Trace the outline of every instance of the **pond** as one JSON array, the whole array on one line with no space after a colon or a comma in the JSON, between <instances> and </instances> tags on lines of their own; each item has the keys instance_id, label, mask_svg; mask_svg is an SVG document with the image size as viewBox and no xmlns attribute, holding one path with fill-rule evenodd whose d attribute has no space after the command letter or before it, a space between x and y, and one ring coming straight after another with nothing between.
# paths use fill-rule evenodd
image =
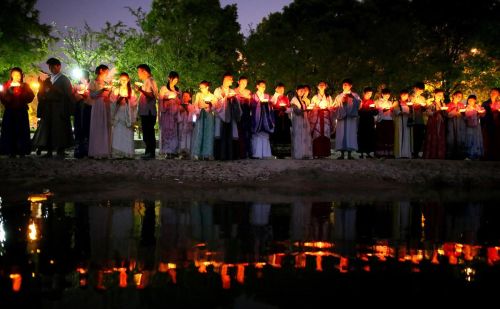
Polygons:
<instances>
[{"instance_id":1,"label":"pond","mask_svg":"<svg viewBox=\"0 0 500 309\"><path fill-rule=\"evenodd\" d=\"M370 202L335 201L314 202L300 200L290 203L247 202L200 200L117 200L82 202L60 201L47 193L26 195L26 202L3 200L0 209L0 294L3 305L49 308L169 308L201 307L208 308L264 308L317 307L324 303L379 304L399 296L412 304L427 304L437 298L445 303L463 298L493 300L499 288L500 268L500 209L492 202L449 202L437 200L374 201Z\"/></svg>"}]
</instances>

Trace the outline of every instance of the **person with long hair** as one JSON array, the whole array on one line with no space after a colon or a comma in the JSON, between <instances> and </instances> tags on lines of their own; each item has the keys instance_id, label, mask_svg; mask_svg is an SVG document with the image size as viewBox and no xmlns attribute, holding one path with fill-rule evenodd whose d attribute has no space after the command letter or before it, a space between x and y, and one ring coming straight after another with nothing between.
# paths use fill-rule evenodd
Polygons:
<instances>
[{"instance_id":1,"label":"person with long hair","mask_svg":"<svg viewBox=\"0 0 500 309\"><path fill-rule=\"evenodd\" d=\"M252 123L251 118L250 104L252 93L247 87L248 83L248 78L245 76L240 76L238 82L238 86L234 90L236 94L236 99L240 106L242 112L240 121L237 123L238 127L239 145L239 157L242 159L246 159L252 157L251 134L252 136L251 127Z\"/></svg>"},{"instance_id":2,"label":"person with long hair","mask_svg":"<svg viewBox=\"0 0 500 309\"><path fill-rule=\"evenodd\" d=\"M359 116L358 133L358 152L360 153L360 157L363 158L366 154L366 158L373 158L370 153L375 152L376 133L375 128L375 117L378 113L378 111L375 107L375 104L372 98L373 94L373 89L370 87L365 87L363 91L363 96L359 111L358 112Z\"/></svg>"},{"instance_id":3,"label":"person with long hair","mask_svg":"<svg viewBox=\"0 0 500 309\"><path fill-rule=\"evenodd\" d=\"M275 92L271 99L273 109L275 124L275 128L273 133L270 138L272 154L278 158L291 157L291 126L292 126L289 114L291 112L289 99L285 94L285 85L279 82L275 88Z\"/></svg>"},{"instance_id":4,"label":"person with long hair","mask_svg":"<svg viewBox=\"0 0 500 309\"><path fill-rule=\"evenodd\" d=\"M357 136L358 122L358 111L361 103L361 99L358 94L352 91L353 83L351 79L344 79L342 83L342 92L335 99L334 104L336 111L336 117L337 121L336 128L335 146L336 150L341 152L341 155L336 159L344 159L344 153L348 152L348 159L353 159L351 152L358 150Z\"/></svg>"},{"instance_id":5,"label":"person with long hair","mask_svg":"<svg viewBox=\"0 0 500 309\"><path fill-rule=\"evenodd\" d=\"M393 112L394 126L394 157L398 159L398 158L402 158L411 159L412 157L411 144L412 146L411 137L411 129L408 125L408 121L410 113L410 107L408 106L409 100L409 94L408 90L404 89L399 92L399 98L396 105L395 104Z\"/></svg>"},{"instance_id":6,"label":"person with long hair","mask_svg":"<svg viewBox=\"0 0 500 309\"><path fill-rule=\"evenodd\" d=\"M217 103L217 99L210 91L210 82L203 80L199 85L199 92L195 95L194 104L196 115L195 127L193 132L191 154L192 158L196 160L214 160L214 154L215 124L215 116L213 106Z\"/></svg>"},{"instance_id":7,"label":"person with long hair","mask_svg":"<svg viewBox=\"0 0 500 309\"><path fill-rule=\"evenodd\" d=\"M274 116L269 94L265 94L266 83L263 79L256 82L256 91L252 96L251 102L252 122L252 158L262 159L263 158L272 158L271 148L270 144L269 135L274 132Z\"/></svg>"},{"instance_id":8,"label":"person with long hair","mask_svg":"<svg viewBox=\"0 0 500 309\"><path fill-rule=\"evenodd\" d=\"M466 149L466 158L473 160L481 159L484 153L483 140L480 123L480 118L484 117L486 112L484 108L477 104L477 97L474 95L470 95L467 99L467 105L463 111L466 127L465 145Z\"/></svg>"},{"instance_id":9,"label":"person with long hair","mask_svg":"<svg viewBox=\"0 0 500 309\"><path fill-rule=\"evenodd\" d=\"M179 142L178 153L182 159L187 159L190 157L194 124L196 120L196 110L193 104L191 104L191 93L185 90L182 94L182 101L180 105L178 116L178 128Z\"/></svg>"},{"instance_id":10,"label":"person with long hair","mask_svg":"<svg viewBox=\"0 0 500 309\"><path fill-rule=\"evenodd\" d=\"M78 83L74 87L74 93L76 104L75 108L74 121L75 144L74 155L75 158L83 158L88 156L91 114L92 107L89 90L89 85L90 81L89 72L85 70L82 75Z\"/></svg>"},{"instance_id":11,"label":"person with long hair","mask_svg":"<svg viewBox=\"0 0 500 309\"><path fill-rule=\"evenodd\" d=\"M90 83L89 88L92 105L89 140L89 148L88 153L89 157L97 159L106 158L110 158L111 154L111 117L110 108L111 102L110 97L112 85L108 84L107 80L109 72L109 68L105 65L100 64L95 70L96 79Z\"/></svg>"},{"instance_id":12,"label":"person with long hair","mask_svg":"<svg viewBox=\"0 0 500 309\"><path fill-rule=\"evenodd\" d=\"M465 159L465 122L463 116L463 114L459 111L465 109L465 105L462 101L463 95L461 91L455 91L452 96L451 102L446 105L446 128L447 126L446 135L446 157L449 159Z\"/></svg>"},{"instance_id":13,"label":"person with long hair","mask_svg":"<svg viewBox=\"0 0 500 309\"><path fill-rule=\"evenodd\" d=\"M485 115L481 122L482 132L483 136L484 152L484 160L493 160L497 161L500 160L500 88L492 88L490 91L490 96L488 100L482 103L482 107L483 107L485 111Z\"/></svg>"},{"instance_id":14,"label":"person with long hair","mask_svg":"<svg viewBox=\"0 0 500 309\"><path fill-rule=\"evenodd\" d=\"M293 159L312 159L313 156L312 151L312 143L310 121L309 123L308 116L309 111L306 96L306 86L300 85L296 87L295 95L290 102L292 113L292 132L291 130L292 143L291 147Z\"/></svg>"},{"instance_id":15,"label":"person with long hair","mask_svg":"<svg viewBox=\"0 0 500 309\"><path fill-rule=\"evenodd\" d=\"M381 90L382 97L375 102L375 106L379 112L377 116L376 133L376 148L375 153L377 157L382 158L390 158L394 156L394 126L393 113L395 105L391 100L391 90L385 88Z\"/></svg>"},{"instance_id":16,"label":"person with long hair","mask_svg":"<svg viewBox=\"0 0 500 309\"><path fill-rule=\"evenodd\" d=\"M134 146L134 127L137 120L137 97L131 86L129 74L122 72L119 77L119 86L113 90L110 96L111 102L111 109L110 107L112 130L112 142L111 146L112 150L112 156L116 158L124 157L125 158L133 158L135 153Z\"/></svg>"},{"instance_id":17,"label":"person with long hair","mask_svg":"<svg viewBox=\"0 0 500 309\"><path fill-rule=\"evenodd\" d=\"M320 81L317 86L318 91L316 95L314 95L311 101L313 108L309 114L309 119L311 126L313 157L318 158L329 157L331 154L331 142L330 137L334 131L333 114L335 110L331 96L326 93L326 90L328 86L325 81Z\"/></svg>"},{"instance_id":18,"label":"person with long hair","mask_svg":"<svg viewBox=\"0 0 500 309\"><path fill-rule=\"evenodd\" d=\"M3 85L3 89L0 93L0 100L5 108L2 122L0 142L0 153L14 157L18 156L23 157L31 152L30 130L28 112L28 104L32 102L34 98L34 94L28 84L23 81L24 76L22 69L18 67L15 67L10 70L10 79Z\"/></svg>"},{"instance_id":19,"label":"person with long hair","mask_svg":"<svg viewBox=\"0 0 500 309\"><path fill-rule=\"evenodd\" d=\"M444 107L444 90L440 89L435 89L433 102L427 107L426 113L428 116L424 146L424 153L423 157L426 159L445 159L446 151L446 147L445 126L443 114L446 111L441 107Z\"/></svg>"},{"instance_id":20,"label":"person with long hair","mask_svg":"<svg viewBox=\"0 0 500 309\"><path fill-rule=\"evenodd\" d=\"M181 92L177 86L179 79L179 75L176 71L171 71L168 76L167 85L162 87L160 90L159 103L159 120L160 134L159 153L163 155L168 159L174 158L177 154L179 141L178 134L178 116L181 100Z\"/></svg>"}]
</instances>

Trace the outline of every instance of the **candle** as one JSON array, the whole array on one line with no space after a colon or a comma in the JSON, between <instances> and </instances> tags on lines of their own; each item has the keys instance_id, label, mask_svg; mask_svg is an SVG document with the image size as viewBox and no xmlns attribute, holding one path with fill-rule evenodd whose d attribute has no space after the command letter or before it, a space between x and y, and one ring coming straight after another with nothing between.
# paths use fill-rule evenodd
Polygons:
<instances>
[{"instance_id":1,"label":"candle","mask_svg":"<svg viewBox=\"0 0 500 309\"><path fill-rule=\"evenodd\" d=\"M3 85L0 84L0 92L3 92L4 89Z\"/></svg>"},{"instance_id":2,"label":"candle","mask_svg":"<svg viewBox=\"0 0 500 309\"><path fill-rule=\"evenodd\" d=\"M139 87L142 87L143 85L143 83L141 82L135 82L134 84Z\"/></svg>"},{"instance_id":3,"label":"candle","mask_svg":"<svg viewBox=\"0 0 500 309\"><path fill-rule=\"evenodd\" d=\"M448 107L444 106L440 108L442 109L440 110L448 110Z\"/></svg>"},{"instance_id":4,"label":"candle","mask_svg":"<svg viewBox=\"0 0 500 309\"><path fill-rule=\"evenodd\" d=\"M196 122L197 118L196 114L195 113L192 117L192 121L195 122Z\"/></svg>"}]
</instances>

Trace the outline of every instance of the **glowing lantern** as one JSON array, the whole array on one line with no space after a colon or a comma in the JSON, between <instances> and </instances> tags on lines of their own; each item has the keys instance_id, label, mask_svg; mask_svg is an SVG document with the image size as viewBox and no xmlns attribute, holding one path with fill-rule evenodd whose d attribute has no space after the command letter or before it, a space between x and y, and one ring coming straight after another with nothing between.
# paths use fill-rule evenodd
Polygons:
<instances>
[{"instance_id":1,"label":"glowing lantern","mask_svg":"<svg viewBox=\"0 0 500 309\"><path fill-rule=\"evenodd\" d=\"M80 80L83 76L83 72L82 69L81 69L77 67L78 68L74 68L71 73L72 77L76 80Z\"/></svg>"},{"instance_id":2,"label":"glowing lantern","mask_svg":"<svg viewBox=\"0 0 500 309\"><path fill-rule=\"evenodd\" d=\"M4 89L3 85L0 84L0 92L3 92Z\"/></svg>"},{"instance_id":3,"label":"glowing lantern","mask_svg":"<svg viewBox=\"0 0 500 309\"><path fill-rule=\"evenodd\" d=\"M37 92L39 90L40 86L40 84L39 83L35 81L36 82L31 82L30 84L30 88L35 92Z\"/></svg>"}]
</instances>

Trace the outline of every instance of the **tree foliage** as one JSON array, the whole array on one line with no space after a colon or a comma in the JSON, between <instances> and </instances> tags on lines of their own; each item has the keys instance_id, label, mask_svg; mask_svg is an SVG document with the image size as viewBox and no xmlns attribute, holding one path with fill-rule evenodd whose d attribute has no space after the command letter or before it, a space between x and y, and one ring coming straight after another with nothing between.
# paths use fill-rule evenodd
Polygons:
<instances>
[{"instance_id":1,"label":"tree foliage","mask_svg":"<svg viewBox=\"0 0 500 309\"><path fill-rule=\"evenodd\" d=\"M292 87L298 83L309 83L314 84L323 79L338 86L340 80L346 77L353 78L357 86L388 86L394 88L407 87L420 80L451 90L470 87L492 87L499 83L498 41L500 26L500 6L498 0L464 1L459 4L451 0L436 1L428 0L413 1L409 0L295 0L281 12L272 14L263 20L251 34L247 40L244 54L249 74L273 82L282 81Z\"/></svg>"},{"instance_id":2,"label":"tree foliage","mask_svg":"<svg viewBox=\"0 0 500 309\"><path fill-rule=\"evenodd\" d=\"M46 56L49 44L54 38L50 36L51 26L39 23L39 12L34 7L37 0L2 0L0 4L0 76L5 78L9 69L15 66L21 67L24 71L29 72L33 67L32 65Z\"/></svg>"}]
</instances>

